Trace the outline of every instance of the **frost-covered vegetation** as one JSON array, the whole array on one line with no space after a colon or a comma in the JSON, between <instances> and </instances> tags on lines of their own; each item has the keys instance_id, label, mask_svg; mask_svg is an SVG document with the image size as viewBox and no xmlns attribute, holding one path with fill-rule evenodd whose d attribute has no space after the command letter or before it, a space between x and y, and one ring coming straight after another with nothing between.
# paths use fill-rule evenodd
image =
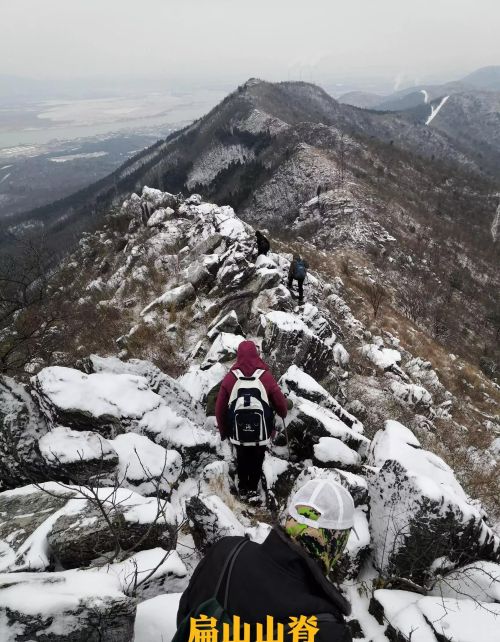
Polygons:
<instances>
[{"instance_id":1,"label":"frost-covered vegetation","mask_svg":"<svg viewBox=\"0 0 500 642\"><path fill-rule=\"evenodd\" d=\"M178 598L205 549L224 534L246 534L259 543L284 512L290 494L309 478L330 477L348 487L356 506L355 525L344 560L335 577L354 606L350 624L358 640L444 640L476 641L495 642L500 551L498 496L498 422L492 412L469 423L469 402L450 385L451 369L442 375L407 337L408 327L384 329L391 319L389 303L384 300L375 319L369 296L357 283L368 275L356 261L334 275L327 255L318 250L306 287L306 304L300 308L285 282L292 249L277 243L268 257L255 258L254 231L229 208L206 203L196 194L186 199L145 187L141 196L133 194L99 232L83 236L77 249L40 287L39 316L19 310L12 321L11 350L4 354L4 374L0 380L0 638L13 642L43 635L50 641L123 640L161 641L173 633ZM203 410L207 394L227 371L243 338L255 340L294 405L286 420L289 445L282 431L266 456L259 508L240 503L235 488L232 452ZM19 334L50 310L43 334ZM303 243L304 251L313 255L313 244Z\"/></svg>"}]
</instances>

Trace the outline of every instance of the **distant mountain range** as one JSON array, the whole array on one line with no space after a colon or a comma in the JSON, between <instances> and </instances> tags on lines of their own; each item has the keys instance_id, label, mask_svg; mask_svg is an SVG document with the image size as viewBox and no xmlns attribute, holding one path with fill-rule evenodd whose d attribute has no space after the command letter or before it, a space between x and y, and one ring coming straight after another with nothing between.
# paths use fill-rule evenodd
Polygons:
<instances>
[{"instance_id":1,"label":"distant mountain range","mask_svg":"<svg viewBox=\"0 0 500 642\"><path fill-rule=\"evenodd\" d=\"M329 157L336 153L339 140L348 137L362 167L370 157L372 165L359 170L370 176L373 163L386 167L394 163L392 159L404 156L409 167L425 167L427 174L446 172L469 177L473 176L489 185L488 193L494 192L500 160L500 102L498 93L474 90L451 92L451 85L443 86L450 93L443 95L443 88L408 90L391 98L402 107L396 110L363 109L337 101L318 86L302 82L270 83L252 79L229 95L204 117L134 156L107 177L60 201L8 219L4 235L43 228L60 250L69 247L83 231L99 224L102 214L132 190L140 190L145 184L174 192L202 191L204 195L246 210L250 218L266 218L257 205L260 191L280 184L279 175L292 159L303 157L305 149L319 149L327 166ZM297 202L296 187L288 186L272 207L277 218L286 210L288 201ZM311 165L306 171L312 184L334 174L331 168L316 172L315 168L319 160L306 154ZM472 82L491 85L499 68L472 74ZM308 185L304 193L313 193L317 186Z\"/></svg>"}]
</instances>

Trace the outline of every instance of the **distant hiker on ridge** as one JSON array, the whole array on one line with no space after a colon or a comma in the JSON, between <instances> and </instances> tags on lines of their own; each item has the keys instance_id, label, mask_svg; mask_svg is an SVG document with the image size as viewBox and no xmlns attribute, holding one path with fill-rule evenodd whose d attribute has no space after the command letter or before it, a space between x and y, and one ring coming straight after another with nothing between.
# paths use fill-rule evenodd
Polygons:
<instances>
[{"instance_id":1,"label":"distant hiker on ridge","mask_svg":"<svg viewBox=\"0 0 500 642\"><path fill-rule=\"evenodd\" d=\"M338 483L324 479L312 479L303 485L292 498L288 508L288 514L282 524L273 528L263 543L259 544L241 536L223 537L210 548L195 570L187 588L180 599L177 617L178 631L172 642L187 642L189 634L189 623L201 613L214 617L219 628L224 621L234 622L228 640L313 640L317 642L351 642L352 638L344 617L350 613L351 607L337 588L327 578L343 556L354 522L354 502L349 492ZM266 630L266 616L272 616L276 634L259 635L259 625ZM241 621L233 621L234 616L238 616ZM244 631L240 638L240 626Z\"/></svg>"},{"instance_id":2,"label":"distant hiker on ridge","mask_svg":"<svg viewBox=\"0 0 500 642\"><path fill-rule=\"evenodd\" d=\"M217 398L215 410L218 428L223 439L228 438L236 447L237 461L238 488L241 497L255 503L259 501L257 489L262 473L262 467L267 446L274 432L274 412L284 419L287 414L288 402L271 373L268 366L259 356L256 345L251 341L243 341L238 348L236 362L223 380Z\"/></svg>"},{"instance_id":3,"label":"distant hiker on ridge","mask_svg":"<svg viewBox=\"0 0 500 642\"><path fill-rule=\"evenodd\" d=\"M258 256L262 255L266 256L270 249L270 244L268 239L263 235L261 231L257 230L255 234L256 238L257 250Z\"/></svg>"},{"instance_id":4,"label":"distant hiker on ridge","mask_svg":"<svg viewBox=\"0 0 500 642\"><path fill-rule=\"evenodd\" d=\"M293 280L297 280L298 286L299 304L303 303L303 287L304 281L307 275L308 263L297 254L295 254L291 263L288 274L288 287L291 291L293 284Z\"/></svg>"}]
</instances>

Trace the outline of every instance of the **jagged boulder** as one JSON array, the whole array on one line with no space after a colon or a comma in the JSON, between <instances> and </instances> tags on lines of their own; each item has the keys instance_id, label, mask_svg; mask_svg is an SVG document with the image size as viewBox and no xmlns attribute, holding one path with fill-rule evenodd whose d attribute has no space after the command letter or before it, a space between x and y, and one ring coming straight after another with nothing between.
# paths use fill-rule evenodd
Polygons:
<instances>
[{"instance_id":1,"label":"jagged boulder","mask_svg":"<svg viewBox=\"0 0 500 642\"><path fill-rule=\"evenodd\" d=\"M148 414L140 424L140 428L146 436L167 449L178 451L182 457L185 471L189 474L194 474L200 468L216 459L216 453L220 443L220 437L218 433L193 423L192 421L177 413L167 406L162 406L157 412Z\"/></svg>"},{"instance_id":2,"label":"jagged boulder","mask_svg":"<svg viewBox=\"0 0 500 642\"><path fill-rule=\"evenodd\" d=\"M255 272L255 273L247 287L249 289L257 294L262 291L274 288L279 285L281 278L281 274L276 268L270 267L259 267Z\"/></svg>"},{"instance_id":3,"label":"jagged boulder","mask_svg":"<svg viewBox=\"0 0 500 642\"><path fill-rule=\"evenodd\" d=\"M136 611L136 601L122 593L117 578L111 575L73 571L53 573L17 573L0 575L0 630L2 634L2 642L30 642L35 639L44 642L132 642L134 638L134 623Z\"/></svg>"},{"instance_id":4,"label":"jagged boulder","mask_svg":"<svg viewBox=\"0 0 500 642\"><path fill-rule=\"evenodd\" d=\"M253 300L251 306L251 314L259 319L261 314L269 313L272 310L276 310L286 312L291 312L293 309L293 300L289 290L283 285L279 285L276 287L261 291Z\"/></svg>"},{"instance_id":5,"label":"jagged boulder","mask_svg":"<svg viewBox=\"0 0 500 642\"><path fill-rule=\"evenodd\" d=\"M104 488L98 496L99 504L96 499L81 501L77 511L74 506L75 498L72 505L52 522L47 538L51 553L59 565L66 569L70 569L87 566L97 559L114 555L120 549L126 551L134 550L139 551L160 547L167 549L176 548L176 524L170 505L156 498L146 499L132 491L122 488L115 492L109 488Z\"/></svg>"},{"instance_id":6,"label":"jagged boulder","mask_svg":"<svg viewBox=\"0 0 500 642\"><path fill-rule=\"evenodd\" d=\"M43 525L47 519L65 506L72 495L71 491L64 492L57 484L49 484L47 489L50 493L42 491L34 486L28 486L18 489L0 493L0 571L46 568L49 564L49 560L43 546L41 550L31 555L31 549L30 540L39 527Z\"/></svg>"},{"instance_id":7,"label":"jagged boulder","mask_svg":"<svg viewBox=\"0 0 500 642\"><path fill-rule=\"evenodd\" d=\"M61 425L77 430L95 430L106 436L112 436L124 431L144 416L162 405L162 399L148 387L148 383L144 377L124 374L97 373L88 375L72 368L54 366L45 368L32 378L33 394L47 419L52 426Z\"/></svg>"},{"instance_id":8,"label":"jagged boulder","mask_svg":"<svg viewBox=\"0 0 500 642\"><path fill-rule=\"evenodd\" d=\"M331 345L336 341L336 332L339 332L339 329L334 327L331 321L324 316L316 306L310 303L306 303L303 308L300 315L305 324L322 340L330 342Z\"/></svg>"},{"instance_id":9,"label":"jagged boulder","mask_svg":"<svg viewBox=\"0 0 500 642\"><path fill-rule=\"evenodd\" d=\"M270 454L266 453L263 465L263 484L266 497L266 504L270 511L274 513L278 513L285 509L293 486L296 479L300 472L300 466Z\"/></svg>"},{"instance_id":10,"label":"jagged boulder","mask_svg":"<svg viewBox=\"0 0 500 642\"><path fill-rule=\"evenodd\" d=\"M170 593L184 590L188 581L188 571L176 550L157 547L135 553L122 562L117 562L100 566L91 567L85 572L89 573L111 575L119 580L121 590L128 596L134 596L140 601L150 598L161 593Z\"/></svg>"},{"instance_id":11,"label":"jagged boulder","mask_svg":"<svg viewBox=\"0 0 500 642\"><path fill-rule=\"evenodd\" d=\"M244 528L230 509L217 495L210 495L208 496L194 496L189 499L186 504L186 512L189 522L190 528L196 547L200 552L205 553L209 547L223 537L230 535L244 535Z\"/></svg>"},{"instance_id":12,"label":"jagged boulder","mask_svg":"<svg viewBox=\"0 0 500 642\"><path fill-rule=\"evenodd\" d=\"M324 437L333 437L340 440L351 449L360 455L360 464L366 455L370 444L369 440L356 430L347 426L332 410L325 408L305 399L291 395L294 405L293 409L290 413L287 427L292 450L298 460L310 459L314 458L314 447Z\"/></svg>"},{"instance_id":13,"label":"jagged boulder","mask_svg":"<svg viewBox=\"0 0 500 642\"><path fill-rule=\"evenodd\" d=\"M174 210L178 207L179 203L178 199L175 195L156 189L145 186L142 191L142 199L152 206L153 210L157 210L159 208L170 208Z\"/></svg>"},{"instance_id":14,"label":"jagged boulder","mask_svg":"<svg viewBox=\"0 0 500 642\"><path fill-rule=\"evenodd\" d=\"M157 209L149 218L147 222L147 227L160 227L170 218L175 214L174 210L170 207Z\"/></svg>"},{"instance_id":15,"label":"jagged boulder","mask_svg":"<svg viewBox=\"0 0 500 642\"><path fill-rule=\"evenodd\" d=\"M145 436L132 433L119 435L113 440L108 442L119 458L118 478L121 482L121 486L130 488L145 496L168 496L178 480L182 470L182 457L177 451L164 449L161 445L155 443Z\"/></svg>"},{"instance_id":16,"label":"jagged boulder","mask_svg":"<svg viewBox=\"0 0 500 642\"><path fill-rule=\"evenodd\" d=\"M452 470L441 458L421 448L420 443L410 430L395 421L387 421L384 429L377 433L372 443L368 463L377 468L367 469L371 502L370 528L374 546L374 564L386 576L393 576L411 579L419 584L426 585L432 576L435 560L447 556L452 567L481 559L496 561L500 560L500 540L487 525L478 509L467 496L456 479Z\"/></svg>"},{"instance_id":17,"label":"jagged boulder","mask_svg":"<svg viewBox=\"0 0 500 642\"><path fill-rule=\"evenodd\" d=\"M141 316L144 316L153 311L159 307L167 308L172 305L176 308L181 308L188 302L196 298L196 291L192 284L189 282L166 291L165 293L155 299L144 308L141 312Z\"/></svg>"},{"instance_id":18,"label":"jagged boulder","mask_svg":"<svg viewBox=\"0 0 500 642\"><path fill-rule=\"evenodd\" d=\"M97 433L89 431L75 431L62 426L57 426L41 438L38 443L38 447L50 473L56 478L63 478L68 479L77 484L95 481L112 476L118 464L118 455L110 442L103 438Z\"/></svg>"},{"instance_id":19,"label":"jagged boulder","mask_svg":"<svg viewBox=\"0 0 500 642\"><path fill-rule=\"evenodd\" d=\"M43 461L37 447L37 442L48 430L46 423L32 399L23 386L8 377L0 377L0 489L11 488L27 483L32 480L43 479Z\"/></svg>"},{"instance_id":20,"label":"jagged boulder","mask_svg":"<svg viewBox=\"0 0 500 642\"><path fill-rule=\"evenodd\" d=\"M137 359L131 359L127 361L123 361L115 357L102 357L92 354L84 363L85 372L92 373L129 374L144 377L150 389L162 398L168 406L180 412L194 422L201 423L204 417L204 410L198 402L179 381L170 376L148 361Z\"/></svg>"},{"instance_id":21,"label":"jagged boulder","mask_svg":"<svg viewBox=\"0 0 500 642\"><path fill-rule=\"evenodd\" d=\"M244 335L236 312L233 308L232 310L225 314L221 313L211 322L207 335L209 339L213 339L218 335L224 332L236 335Z\"/></svg>"},{"instance_id":22,"label":"jagged boulder","mask_svg":"<svg viewBox=\"0 0 500 642\"><path fill-rule=\"evenodd\" d=\"M281 378L279 382L281 387L289 392L294 392L297 396L315 403L332 411L347 427L352 428L359 432L363 432L363 424L338 403L335 398L312 377L306 373L293 363L288 369Z\"/></svg>"},{"instance_id":23,"label":"jagged boulder","mask_svg":"<svg viewBox=\"0 0 500 642\"><path fill-rule=\"evenodd\" d=\"M402 590L379 589L375 591L370 604L370 612L385 629L385 636L392 641L420 640L426 642L495 642L498 638L498 618L500 614L500 604L483 603L477 600L462 598L456 599L439 596L424 596L418 593Z\"/></svg>"},{"instance_id":24,"label":"jagged boulder","mask_svg":"<svg viewBox=\"0 0 500 642\"><path fill-rule=\"evenodd\" d=\"M313 463L318 466L329 468L357 469L361 461L360 455L349 447L339 439L332 437L321 437L318 442L313 447Z\"/></svg>"},{"instance_id":25,"label":"jagged boulder","mask_svg":"<svg viewBox=\"0 0 500 642\"><path fill-rule=\"evenodd\" d=\"M218 362L226 362L235 358L239 344L246 339L243 336L237 335L227 332L220 332L215 338L201 366L202 369L208 369Z\"/></svg>"},{"instance_id":26,"label":"jagged boulder","mask_svg":"<svg viewBox=\"0 0 500 642\"><path fill-rule=\"evenodd\" d=\"M316 379L320 379L328 375L335 364L334 354L331 346L317 336L297 315L280 311L273 311L261 316L262 333L264 337L262 347L267 360L274 372L283 373L294 363L300 363L304 371Z\"/></svg>"},{"instance_id":27,"label":"jagged boulder","mask_svg":"<svg viewBox=\"0 0 500 642\"><path fill-rule=\"evenodd\" d=\"M195 262L191 264L183 271L181 276L196 289L205 287L209 287L213 284L215 277L213 273L201 262Z\"/></svg>"},{"instance_id":28,"label":"jagged boulder","mask_svg":"<svg viewBox=\"0 0 500 642\"><path fill-rule=\"evenodd\" d=\"M28 486L0 494L0 532L2 539L0 562L2 571L48 570L55 567L74 568L88 565L101 556L110 554L107 560L112 559L114 553L122 556L124 551L143 550L160 546L167 549L174 548L176 541L176 518L173 508L168 502L154 498L145 498L126 488L109 488L72 487L54 482L49 482L34 486Z\"/></svg>"}]
</instances>

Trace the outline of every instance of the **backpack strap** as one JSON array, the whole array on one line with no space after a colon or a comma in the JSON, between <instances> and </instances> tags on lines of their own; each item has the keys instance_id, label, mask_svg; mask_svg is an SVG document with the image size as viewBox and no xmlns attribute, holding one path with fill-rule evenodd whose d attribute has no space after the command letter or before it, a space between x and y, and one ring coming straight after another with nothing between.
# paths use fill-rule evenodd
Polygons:
<instances>
[{"instance_id":1,"label":"backpack strap","mask_svg":"<svg viewBox=\"0 0 500 642\"><path fill-rule=\"evenodd\" d=\"M216 599L221 587L226 571L228 571L224 600L224 604L223 604L225 611L227 608L227 604L229 593L229 585L234 564L237 557L241 550L249 540L245 536L244 539L238 542L232 549L224 564L223 568L218 580L214 595Z\"/></svg>"},{"instance_id":2,"label":"backpack strap","mask_svg":"<svg viewBox=\"0 0 500 642\"><path fill-rule=\"evenodd\" d=\"M257 380L265 373L265 370L263 369L258 369L253 373L252 378L253 378Z\"/></svg>"},{"instance_id":3,"label":"backpack strap","mask_svg":"<svg viewBox=\"0 0 500 642\"><path fill-rule=\"evenodd\" d=\"M241 370L237 369L233 370L231 370L231 371L236 378L237 379L244 379L245 377Z\"/></svg>"}]
</instances>

